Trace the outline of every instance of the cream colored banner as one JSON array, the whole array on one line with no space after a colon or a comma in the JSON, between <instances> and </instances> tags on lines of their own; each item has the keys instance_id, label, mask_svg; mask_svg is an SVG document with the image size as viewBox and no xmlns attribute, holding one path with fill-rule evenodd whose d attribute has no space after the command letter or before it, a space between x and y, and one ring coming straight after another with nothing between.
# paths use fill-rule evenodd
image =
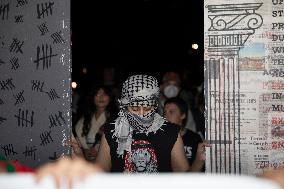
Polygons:
<instances>
[{"instance_id":1,"label":"cream colored banner","mask_svg":"<svg viewBox=\"0 0 284 189\"><path fill-rule=\"evenodd\" d=\"M206 172L241 174L259 174L265 169L273 169L284 165L284 93L284 0L278 0L244 0L239 1L221 0L205 0L204 5L205 20L204 36L205 56L205 70L206 120L206 137L213 146L206 151Z\"/></svg>"}]
</instances>

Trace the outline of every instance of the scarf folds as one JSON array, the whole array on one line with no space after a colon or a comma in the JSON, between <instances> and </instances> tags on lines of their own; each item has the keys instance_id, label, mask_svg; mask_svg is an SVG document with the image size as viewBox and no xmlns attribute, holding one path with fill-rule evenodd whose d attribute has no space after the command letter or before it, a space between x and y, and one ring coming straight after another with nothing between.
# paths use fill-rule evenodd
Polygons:
<instances>
[{"instance_id":1,"label":"scarf folds","mask_svg":"<svg viewBox=\"0 0 284 189\"><path fill-rule=\"evenodd\" d=\"M144 117L137 115L124 111L123 115L119 114L121 115L116 119L114 123L115 127L112 131L113 133L113 137L116 137L116 141L118 144L117 152L118 156L123 156L125 150L126 151L130 153L131 153L131 148L133 131L135 130L139 133L144 133L147 135L152 132L155 133L164 125L165 119L159 115L160 114L154 112L152 116L148 119ZM141 124L135 125L131 125L134 123L142 123L146 124L150 123L150 125L145 127L145 125ZM129 116L133 117L133 122L129 121Z\"/></svg>"}]
</instances>

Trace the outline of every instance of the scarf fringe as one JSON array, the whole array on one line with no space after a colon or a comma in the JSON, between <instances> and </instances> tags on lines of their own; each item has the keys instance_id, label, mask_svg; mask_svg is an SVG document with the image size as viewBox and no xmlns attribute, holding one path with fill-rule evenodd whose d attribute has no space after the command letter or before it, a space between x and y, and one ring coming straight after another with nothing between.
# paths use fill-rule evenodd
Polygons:
<instances>
[{"instance_id":1,"label":"scarf fringe","mask_svg":"<svg viewBox=\"0 0 284 189\"><path fill-rule=\"evenodd\" d=\"M119 157L123 156L124 155L124 151L131 153L131 145L133 140L132 138L133 130L134 130L130 125L125 115L122 115L118 117L113 124L115 125L115 128L110 132L113 132L112 138L116 137L116 141L118 144L117 153ZM147 131L143 132L138 132L140 133L144 133L147 135L152 132L155 134L160 128L163 132L164 131L161 127L164 125L165 121L166 120L157 113L154 114L154 119L152 124L148 129Z\"/></svg>"}]
</instances>

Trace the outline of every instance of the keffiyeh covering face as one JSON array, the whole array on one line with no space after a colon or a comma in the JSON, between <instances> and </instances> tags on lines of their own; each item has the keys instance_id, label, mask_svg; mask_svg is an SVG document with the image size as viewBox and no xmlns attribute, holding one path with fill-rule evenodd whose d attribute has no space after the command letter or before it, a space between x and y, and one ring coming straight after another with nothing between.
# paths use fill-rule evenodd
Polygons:
<instances>
[{"instance_id":1,"label":"keffiyeh covering face","mask_svg":"<svg viewBox=\"0 0 284 189\"><path fill-rule=\"evenodd\" d=\"M131 153L132 134L134 130L139 133L143 133L147 134L151 132L156 132L163 125L165 121L163 117L156 113L157 101L159 97L159 88L157 80L154 77L146 75L133 75L128 78L123 84L121 97L119 100L120 109L119 116L115 121L114 137L117 137L118 147L117 151L118 155L123 155L125 150ZM145 115L140 115L129 112L126 108L130 106L139 107L153 107L151 111Z\"/></svg>"}]
</instances>

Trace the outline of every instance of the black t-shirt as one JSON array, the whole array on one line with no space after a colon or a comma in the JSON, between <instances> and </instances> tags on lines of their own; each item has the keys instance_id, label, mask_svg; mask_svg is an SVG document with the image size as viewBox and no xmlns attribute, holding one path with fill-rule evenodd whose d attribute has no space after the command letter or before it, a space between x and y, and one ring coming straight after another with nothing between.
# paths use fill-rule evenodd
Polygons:
<instances>
[{"instance_id":1,"label":"black t-shirt","mask_svg":"<svg viewBox=\"0 0 284 189\"><path fill-rule=\"evenodd\" d=\"M202 143L202 140L200 136L192 131L188 129L186 129L186 132L182 137L184 145L184 149L186 154L187 159L190 165L192 165L192 164L195 159L198 146L199 143Z\"/></svg>"},{"instance_id":2,"label":"black t-shirt","mask_svg":"<svg viewBox=\"0 0 284 189\"><path fill-rule=\"evenodd\" d=\"M147 135L145 134L133 132L132 138L134 139L132 143L131 149L132 153L132 157L129 156L129 153L125 152L124 151L124 155L119 157L117 153L117 146L116 137L113 137L113 133L114 125L112 124L105 126L105 136L107 141L110 148L111 162L111 172L143 172L147 173L156 172L172 172L171 163L171 151L177 139L179 131L179 127L168 122L164 122L166 123L155 133L152 132Z\"/></svg>"}]
</instances>

